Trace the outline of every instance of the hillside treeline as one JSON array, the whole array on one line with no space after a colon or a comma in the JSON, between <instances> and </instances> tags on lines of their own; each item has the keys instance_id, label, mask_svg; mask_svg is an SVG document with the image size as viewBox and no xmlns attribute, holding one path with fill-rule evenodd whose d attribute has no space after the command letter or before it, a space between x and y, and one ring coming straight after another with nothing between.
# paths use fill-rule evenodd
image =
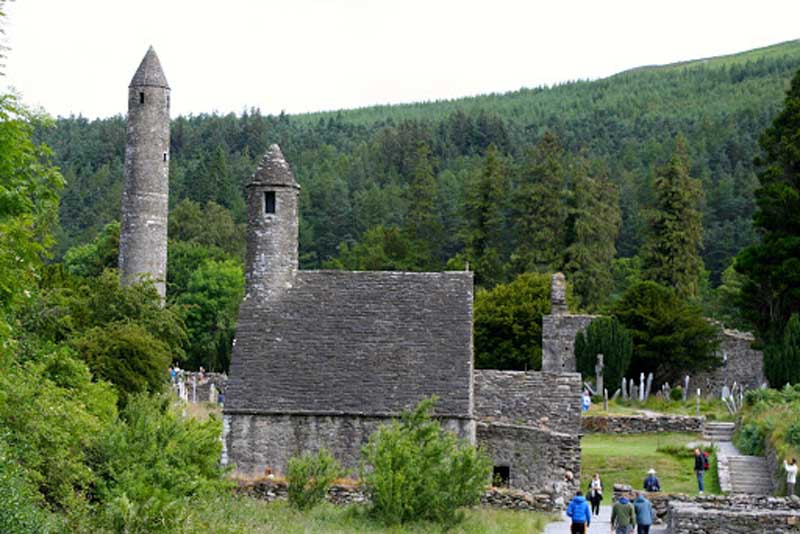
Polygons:
<instances>
[{"instance_id":1,"label":"hillside treeline","mask_svg":"<svg viewBox=\"0 0 800 534\"><path fill-rule=\"evenodd\" d=\"M475 202L492 202L500 224L495 237L501 245L491 260L491 272L477 274L486 286L509 280L533 266L523 256L541 216L550 216L559 258L536 258L535 265L562 268L570 261L563 254L575 241L575 219L581 194L581 184L587 176L608 194L595 209L619 211L619 225L607 225L608 235L593 238L610 240L617 258L636 257L645 241L657 172L675 153L677 135L684 137L691 175L701 182L702 260L713 286L719 283L734 254L756 239L751 223L757 182L753 166L759 136L779 109L791 75L800 67L800 43L793 42L733 56L664 67L639 69L604 79L467 99L296 116L263 114L252 108L239 114L183 116L173 120L171 147L171 205L176 206L185 198L204 205L211 201L226 208L238 224L244 221L244 186L269 143L279 142L301 185L301 260L303 267L439 269L462 266L475 239ZM124 116L89 121L80 117L58 118L55 127L37 130L36 138L52 147L67 184L61 199L57 254L92 240L108 222L119 219L125 139ZM489 198L475 198L487 171L491 173ZM531 190L542 198L530 199Z\"/></svg>"}]
</instances>

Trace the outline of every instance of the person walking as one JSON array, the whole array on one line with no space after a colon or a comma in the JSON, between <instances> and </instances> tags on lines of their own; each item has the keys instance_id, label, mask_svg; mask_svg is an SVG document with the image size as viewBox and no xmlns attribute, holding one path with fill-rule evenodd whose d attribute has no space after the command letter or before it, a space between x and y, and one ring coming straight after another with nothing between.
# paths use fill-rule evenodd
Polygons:
<instances>
[{"instance_id":1,"label":"person walking","mask_svg":"<svg viewBox=\"0 0 800 534\"><path fill-rule=\"evenodd\" d=\"M784 461L784 467L787 474L786 484L787 488L787 496L791 496L795 494L795 487L796 479L798 471L798 467L796 459L792 458L790 462Z\"/></svg>"},{"instance_id":2,"label":"person walking","mask_svg":"<svg viewBox=\"0 0 800 534\"><path fill-rule=\"evenodd\" d=\"M584 412L588 412L591 406L591 397L588 391L589 390L584 390L582 397L582 411Z\"/></svg>"},{"instance_id":3,"label":"person walking","mask_svg":"<svg viewBox=\"0 0 800 534\"><path fill-rule=\"evenodd\" d=\"M591 510L594 515L599 515L600 505L603 498L603 490L602 483L599 476L599 473L595 473L589 485L588 497L591 504Z\"/></svg>"},{"instance_id":4,"label":"person walking","mask_svg":"<svg viewBox=\"0 0 800 534\"><path fill-rule=\"evenodd\" d=\"M649 534L651 525L653 524L653 516L652 503L645 497L643 493L637 493L637 496L633 503L636 517L637 530L637 534Z\"/></svg>"},{"instance_id":5,"label":"person walking","mask_svg":"<svg viewBox=\"0 0 800 534\"><path fill-rule=\"evenodd\" d=\"M568 506L566 513L571 519L571 534L585 534L586 530L589 526L591 522L591 512L588 504L581 491L578 490Z\"/></svg>"},{"instance_id":6,"label":"person walking","mask_svg":"<svg viewBox=\"0 0 800 534\"><path fill-rule=\"evenodd\" d=\"M612 507L611 520L611 526L614 530L615 534L631 534L636 524L636 515L634 507L626 497L622 496Z\"/></svg>"},{"instance_id":7,"label":"person walking","mask_svg":"<svg viewBox=\"0 0 800 534\"><path fill-rule=\"evenodd\" d=\"M644 479L643 485L644 489L649 492L660 492L661 490L659 481L653 468L648 471L648 476Z\"/></svg>"},{"instance_id":8,"label":"person walking","mask_svg":"<svg viewBox=\"0 0 800 534\"><path fill-rule=\"evenodd\" d=\"M697 479L699 494L704 494L704 481L703 479L705 470L707 469L706 464L706 460L704 456L699 448L695 448L694 465L694 469Z\"/></svg>"}]
</instances>

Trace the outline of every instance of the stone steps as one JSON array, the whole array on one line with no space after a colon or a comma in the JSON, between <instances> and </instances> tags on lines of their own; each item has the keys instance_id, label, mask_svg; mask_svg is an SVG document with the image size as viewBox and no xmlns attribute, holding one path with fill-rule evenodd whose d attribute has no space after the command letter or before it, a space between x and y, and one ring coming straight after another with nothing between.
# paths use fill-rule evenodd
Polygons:
<instances>
[{"instance_id":1,"label":"stone steps","mask_svg":"<svg viewBox=\"0 0 800 534\"><path fill-rule=\"evenodd\" d=\"M703 434L704 438L713 441L731 441L735 428L735 424L726 422L707 422L705 425Z\"/></svg>"},{"instance_id":2,"label":"stone steps","mask_svg":"<svg viewBox=\"0 0 800 534\"><path fill-rule=\"evenodd\" d=\"M768 495L773 492L772 482L767 463L765 458L753 456L729 456L728 463L730 474L731 491L734 493L740 493Z\"/></svg>"}]
</instances>

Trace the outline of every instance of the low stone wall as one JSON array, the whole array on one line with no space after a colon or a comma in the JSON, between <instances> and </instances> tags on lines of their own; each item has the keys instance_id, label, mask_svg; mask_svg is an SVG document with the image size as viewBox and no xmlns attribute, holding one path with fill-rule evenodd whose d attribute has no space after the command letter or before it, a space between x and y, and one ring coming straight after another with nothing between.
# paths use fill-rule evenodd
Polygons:
<instances>
[{"instance_id":1,"label":"low stone wall","mask_svg":"<svg viewBox=\"0 0 800 534\"><path fill-rule=\"evenodd\" d=\"M490 487L481 497L481 505L496 508L526 511L553 512L561 509L554 502L552 495L543 493L537 494L510 489ZM235 490L237 493L270 502L277 500L286 500L288 496L287 483L282 480L265 480L254 481L240 481ZM327 500L336 505L362 504L368 502L369 498L362 486L356 485L333 485L327 495Z\"/></svg>"},{"instance_id":2,"label":"low stone wall","mask_svg":"<svg viewBox=\"0 0 800 534\"><path fill-rule=\"evenodd\" d=\"M532 493L545 493L554 495L554 504L560 507L564 506L580 486L579 478L581 461L580 438L576 435L552 432L530 427L500 423L479 423L476 428L476 434L479 447L490 456L495 466L505 466L509 468L509 487Z\"/></svg>"},{"instance_id":3,"label":"low stone wall","mask_svg":"<svg viewBox=\"0 0 800 534\"><path fill-rule=\"evenodd\" d=\"M598 433L631 434L663 432L677 432L698 433L703 432L705 423L705 416L660 415L654 416L642 415L628 416L581 416L581 425L584 433Z\"/></svg>"},{"instance_id":4,"label":"low stone wall","mask_svg":"<svg viewBox=\"0 0 800 534\"><path fill-rule=\"evenodd\" d=\"M225 436L225 452L229 462L234 464L238 472L244 474L261 475L267 467L275 473L285 473L290 457L316 451L323 447L329 450L351 475L355 475L358 467L361 447L366 444L370 436L381 425L392 421L389 417L362 416L345 414L337 415L279 415L235 413L224 412ZM443 428L453 431L461 437L473 442L475 438L474 421L467 419L446 418L441 420Z\"/></svg>"},{"instance_id":5,"label":"low stone wall","mask_svg":"<svg viewBox=\"0 0 800 534\"><path fill-rule=\"evenodd\" d=\"M779 498L759 496L736 496L729 497L715 497L697 498L692 501L671 500L669 504L668 518L669 532L673 534L705 534L718 533L722 534L767 533L800 533L800 498Z\"/></svg>"},{"instance_id":6,"label":"low stone wall","mask_svg":"<svg viewBox=\"0 0 800 534\"><path fill-rule=\"evenodd\" d=\"M581 377L579 373L556 373L488 370L475 370L474 375L474 415L477 420L488 422L502 422L576 434L580 433L580 411Z\"/></svg>"}]
</instances>

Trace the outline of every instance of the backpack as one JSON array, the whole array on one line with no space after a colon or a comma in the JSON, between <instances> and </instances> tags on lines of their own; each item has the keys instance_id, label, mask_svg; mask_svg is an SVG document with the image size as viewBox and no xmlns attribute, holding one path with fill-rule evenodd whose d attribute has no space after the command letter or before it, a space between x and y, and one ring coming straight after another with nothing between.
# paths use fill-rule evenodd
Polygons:
<instances>
[{"instance_id":1,"label":"backpack","mask_svg":"<svg viewBox=\"0 0 800 534\"><path fill-rule=\"evenodd\" d=\"M710 469L709 458L709 453L704 451L703 456L703 468L704 470L708 470Z\"/></svg>"}]
</instances>

